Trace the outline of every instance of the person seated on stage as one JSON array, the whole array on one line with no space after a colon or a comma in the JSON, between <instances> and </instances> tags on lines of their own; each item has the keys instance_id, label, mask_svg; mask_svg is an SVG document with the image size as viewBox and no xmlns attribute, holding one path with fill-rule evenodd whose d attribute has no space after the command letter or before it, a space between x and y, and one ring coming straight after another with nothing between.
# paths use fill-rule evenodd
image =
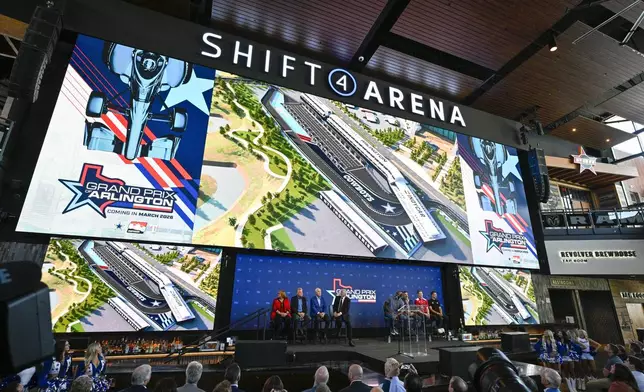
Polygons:
<instances>
[{"instance_id":1,"label":"person seated on stage","mask_svg":"<svg viewBox=\"0 0 644 392\"><path fill-rule=\"evenodd\" d=\"M383 309L385 322L390 331L390 335L394 336L399 334L396 328L397 309L396 306L398 303L398 299L402 293L402 291L397 291L394 295L388 298L383 305Z\"/></svg>"},{"instance_id":2,"label":"person seated on stage","mask_svg":"<svg viewBox=\"0 0 644 392\"><path fill-rule=\"evenodd\" d=\"M308 313L306 297L303 296L303 290L301 287L296 290L297 295L291 298L291 309L294 326L295 335L297 336L300 335L306 337L306 330L310 317ZM302 321L302 326L300 329L299 324Z\"/></svg>"},{"instance_id":3,"label":"person seated on stage","mask_svg":"<svg viewBox=\"0 0 644 392\"><path fill-rule=\"evenodd\" d=\"M415 305L419 306L419 310L416 313L416 318L418 321L417 325L422 326L422 318L426 319L425 320L426 326L431 326L431 315L429 309L429 304L428 300L423 297L423 291L419 289L417 292L417 297L414 302Z\"/></svg>"},{"instance_id":4,"label":"person seated on stage","mask_svg":"<svg viewBox=\"0 0 644 392\"><path fill-rule=\"evenodd\" d=\"M456 376L453 376L450 380L448 390L448 392L467 392L469 388L467 383L460 377Z\"/></svg>"},{"instance_id":5,"label":"person seated on stage","mask_svg":"<svg viewBox=\"0 0 644 392\"><path fill-rule=\"evenodd\" d=\"M327 331L330 326L330 318L327 312L327 305L320 288L315 288L315 295L310 301L310 316L314 322L314 327L316 331L316 336L320 336L320 324L324 321L324 330ZM326 331L324 335L324 338L326 338Z\"/></svg>"},{"instance_id":6,"label":"person seated on stage","mask_svg":"<svg viewBox=\"0 0 644 392\"><path fill-rule=\"evenodd\" d=\"M347 333L347 337L349 346L354 347L354 344L352 340L352 329L349 311L350 311L350 304L351 300L346 297L346 290L342 289L339 295L335 297L332 307L333 309L333 315L336 325L336 336L339 336L342 324L344 322L346 326Z\"/></svg>"},{"instance_id":7,"label":"person seated on stage","mask_svg":"<svg viewBox=\"0 0 644 392\"><path fill-rule=\"evenodd\" d=\"M286 332L287 337L291 320L291 307L285 291L280 290L277 297L273 300L272 307L271 318L274 330L274 337L279 337L282 333Z\"/></svg>"},{"instance_id":8,"label":"person seated on stage","mask_svg":"<svg viewBox=\"0 0 644 392\"><path fill-rule=\"evenodd\" d=\"M436 291L431 291L431 299L428 301L429 305L429 310L431 315L432 325L439 329L446 327L448 321L447 317L443 312L441 305L438 299Z\"/></svg>"}]
</instances>

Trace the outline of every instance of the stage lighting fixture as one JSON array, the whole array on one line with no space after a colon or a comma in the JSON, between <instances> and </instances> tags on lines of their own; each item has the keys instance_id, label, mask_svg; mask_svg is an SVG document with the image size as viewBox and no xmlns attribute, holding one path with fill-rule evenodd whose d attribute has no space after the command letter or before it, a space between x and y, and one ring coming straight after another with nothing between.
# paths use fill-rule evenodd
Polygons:
<instances>
[{"instance_id":1,"label":"stage lighting fixture","mask_svg":"<svg viewBox=\"0 0 644 392\"><path fill-rule=\"evenodd\" d=\"M549 44L548 43L549 49L549 51L552 52L556 51L558 48L554 34L553 33L550 37Z\"/></svg>"}]
</instances>

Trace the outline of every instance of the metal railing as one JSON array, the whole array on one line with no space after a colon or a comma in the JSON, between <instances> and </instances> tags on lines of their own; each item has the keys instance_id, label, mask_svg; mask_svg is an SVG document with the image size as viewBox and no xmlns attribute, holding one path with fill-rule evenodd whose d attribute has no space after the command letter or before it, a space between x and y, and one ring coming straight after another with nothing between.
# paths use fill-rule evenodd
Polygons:
<instances>
[{"instance_id":1,"label":"metal railing","mask_svg":"<svg viewBox=\"0 0 644 392\"><path fill-rule=\"evenodd\" d=\"M625 208L601 209L549 210L540 212L545 235L596 234L644 234L644 206L633 206Z\"/></svg>"}]
</instances>

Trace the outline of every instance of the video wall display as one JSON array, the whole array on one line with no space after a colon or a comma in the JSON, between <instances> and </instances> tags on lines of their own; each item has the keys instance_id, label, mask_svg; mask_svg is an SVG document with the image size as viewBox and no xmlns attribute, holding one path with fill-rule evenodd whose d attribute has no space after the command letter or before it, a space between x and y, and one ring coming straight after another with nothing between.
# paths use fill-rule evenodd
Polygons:
<instances>
[{"instance_id":1,"label":"video wall display","mask_svg":"<svg viewBox=\"0 0 644 392\"><path fill-rule=\"evenodd\" d=\"M539 318L530 271L521 270L466 266L460 266L460 280L465 326L484 325L533 324L539 324Z\"/></svg>"},{"instance_id":2,"label":"video wall display","mask_svg":"<svg viewBox=\"0 0 644 392\"><path fill-rule=\"evenodd\" d=\"M116 332L190 330L212 330L214 323L217 292L219 283L221 248L201 248L93 240L55 238L51 240L43 266L42 281L50 287L53 332Z\"/></svg>"},{"instance_id":3,"label":"video wall display","mask_svg":"<svg viewBox=\"0 0 644 392\"><path fill-rule=\"evenodd\" d=\"M269 308L280 290L284 290L290 300L296 293L297 288L302 288L304 296L309 302L315 295L315 289L320 287L326 306L330 307L342 288L347 290L347 297L351 299L350 312L351 320L353 328L385 327L383 308L385 301L399 290L408 292L413 305L418 290L422 290L425 298L429 298L432 291L436 291L439 301L443 304L441 269L433 266L414 266L399 264L389 264L317 259L263 256L257 255L238 255L236 265L232 298L231 323L261 308ZM256 328L256 320L243 326L248 329Z\"/></svg>"},{"instance_id":4,"label":"video wall display","mask_svg":"<svg viewBox=\"0 0 644 392\"><path fill-rule=\"evenodd\" d=\"M539 268L516 149L441 129L173 59L166 56L79 35L17 228L21 231L160 242L270 249L316 253L437 261L522 268ZM442 106L431 108L440 117Z\"/></svg>"}]
</instances>

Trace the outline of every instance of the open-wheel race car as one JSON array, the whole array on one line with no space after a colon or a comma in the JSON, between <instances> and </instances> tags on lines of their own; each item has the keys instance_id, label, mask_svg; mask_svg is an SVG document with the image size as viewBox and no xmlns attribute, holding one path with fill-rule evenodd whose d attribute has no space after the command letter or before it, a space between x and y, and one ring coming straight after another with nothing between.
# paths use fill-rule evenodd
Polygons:
<instances>
[{"instance_id":1,"label":"open-wheel race car","mask_svg":"<svg viewBox=\"0 0 644 392\"><path fill-rule=\"evenodd\" d=\"M502 168L508 157L508 151L503 145L486 140L472 137L470 141L471 148L482 165L484 169L483 175L476 173L474 175L474 181L479 197L479 203L482 209L486 211L493 211L500 215L507 213L517 214L516 188L514 182L508 177L504 177Z\"/></svg>"},{"instance_id":2,"label":"open-wheel race car","mask_svg":"<svg viewBox=\"0 0 644 392\"><path fill-rule=\"evenodd\" d=\"M140 157L149 157L169 160L174 158L181 139L180 135L187 127L188 115L185 109L174 107L169 109L164 106L162 113L152 113L151 108L153 101L163 92L187 83L192 75L192 64L162 55L113 43L106 43L103 53L103 59L109 70L120 77L121 81L127 85L127 89L112 97L101 91L92 91L86 105L86 117L99 118L111 111L123 115L127 121L127 133L124 142L119 139L110 128L101 122L86 121L84 144L88 149L118 153L130 160ZM149 121L165 122L175 134L169 133L165 136L156 138L150 143L142 145L143 134ZM129 107L120 106L116 103L118 98L129 91L130 96Z\"/></svg>"}]
</instances>

